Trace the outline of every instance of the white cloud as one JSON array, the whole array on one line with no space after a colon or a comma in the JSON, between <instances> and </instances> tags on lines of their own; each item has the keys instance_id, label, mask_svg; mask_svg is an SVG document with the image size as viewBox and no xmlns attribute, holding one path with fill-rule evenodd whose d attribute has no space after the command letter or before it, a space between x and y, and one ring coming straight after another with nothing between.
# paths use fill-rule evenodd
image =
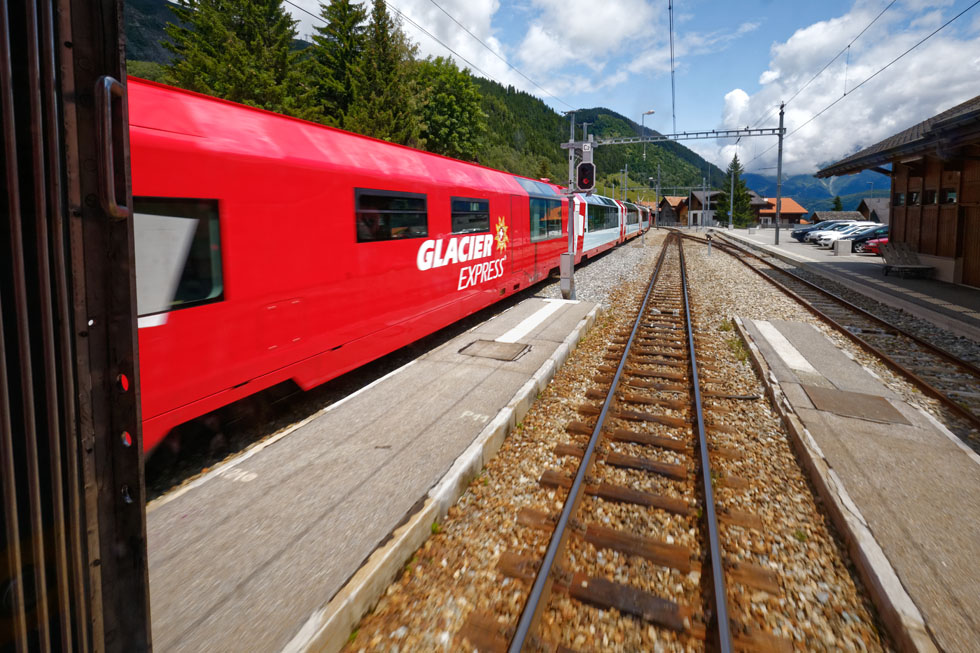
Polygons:
<instances>
[{"instance_id":1,"label":"white cloud","mask_svg":"<svg viewBox=\"0 0 980 653\"><path fill-rule=\"evenodd\" d=\"M939 3L911 1L896 5L800 93L795 95L832 57L843 49L881 10L880 5L858 1L848 14L802 28L784 42L772 45L769 67L758 79L763 88L749 97L740 88L726 94L721 127L777 126L779 101L789 101L784 118L789 137L785 138L783 168L787 174L813 173L820 167L877 142L980 93L980 25L976 22L950 25L875 77L870 77L962 9L936 9ZM740 158L750 170L766 169L771 174L776 163L776 147L761 155L775 139L759 137L741 140ZM735 150L731 143L698 144L695 149L720 165L727 164ZM842 96L846 90L847 96L815 119L816 114Z\"/></svg>"},{"instance_id":2,"label":"white cloud","mask_svg":"<svg viewBox=\"0 0 980 653\"><path fill-rule=\"evenodd\" d=\"M759 85L765 85L774 81L778 79L780 75L778 71L767 70L760 75L759 80Z\"/></svg>"},{"instance_id":3,"label":"white cloud","mask_svg":"<svg viewBox=\"0 0 980 653\"><path fill-rule=\"evenodd\" d=\"M603 4L601 11L595 11L596 4L589 0L532 0L532 4L539 12L531 22L526 35L518 47L517 58L532 76L551 73L572 62L585 65L596 71L601 70L610 57L619 53L632 42L651 30L656 19L652 4L644 0L626 0Z\"/></svg>"}]
</instances>

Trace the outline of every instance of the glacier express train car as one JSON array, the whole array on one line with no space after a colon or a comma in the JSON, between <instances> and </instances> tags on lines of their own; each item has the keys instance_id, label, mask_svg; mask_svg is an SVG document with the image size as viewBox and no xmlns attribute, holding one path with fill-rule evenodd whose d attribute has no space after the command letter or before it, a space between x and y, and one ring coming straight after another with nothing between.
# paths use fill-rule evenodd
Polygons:
<instances>
[{"instance_id":1,"label":"glacier express train car","mask_svg":"<svg viewBox=\"0 0 980 653\"><path fill-rule=\"evenodd\" d=\"M568 202L558 186L131 77L128 83L144 448L151 451L174 427L285 380L306 390L399 348L547 277L567 247ZM590 208L579 217L589 225L577 254L617 244L621 238L623 208L611 199L592 197L574 201Z\"/></svg>"}]
</instances>

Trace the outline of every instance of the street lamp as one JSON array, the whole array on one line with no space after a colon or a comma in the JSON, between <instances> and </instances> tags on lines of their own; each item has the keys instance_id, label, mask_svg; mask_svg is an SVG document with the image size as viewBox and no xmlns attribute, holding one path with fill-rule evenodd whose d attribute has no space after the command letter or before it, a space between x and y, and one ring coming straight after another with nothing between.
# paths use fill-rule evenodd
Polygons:
<instances>
[{"instance_id":1,"label":"street lamp","mask_svg":"<svg viewBox=\"0 0 980 653\"><path fill-rule=\"evenodd\" d=\"M874 182L870 181L866 183L869 185L870 189L870 197L873 198Z\"/></svg>"},{"instance_id":2,"label":"street lamp","mask_svg":"<svg viewBox=\"0 0 980 653\"><path fill-rule=\"evenodd\" d=\"M645 136L644 135L644 121L646 115L650 115L655 113L655 110L650 110L641 114L641 137ZM644 140L643 155L644 162L646 158L646 143Z\"/></svg>"}]
</instances>

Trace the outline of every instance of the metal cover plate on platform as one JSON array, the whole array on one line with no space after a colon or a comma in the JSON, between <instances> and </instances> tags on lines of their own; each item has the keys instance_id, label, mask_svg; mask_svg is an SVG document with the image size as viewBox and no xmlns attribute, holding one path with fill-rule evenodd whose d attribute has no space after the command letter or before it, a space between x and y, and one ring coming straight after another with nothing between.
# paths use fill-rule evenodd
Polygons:
<instances>
[{"instance_id":1,"label":"metal cover plate on platform","mask_svg":"<svg viewBox=\"0 0 980 653\"><path fill-rule=\"evenodd\" d=\"M896 408L883 397L808 385L802 385L804 390L817 409L844 416L885 423L911 424Z\"/></svg>"},{"instance_id":2,"label":"metal cover plate on platform","mask_svg":"<svg viewBox=\"0 0 980 653\"><path fill-rule=\"evenodd\" d=\"M494 359L504 361L515 361L531 347L523 343L509 343L486 340L476 340L459 350L459 353L464 355Z\"/></svg>"}]
</instances>

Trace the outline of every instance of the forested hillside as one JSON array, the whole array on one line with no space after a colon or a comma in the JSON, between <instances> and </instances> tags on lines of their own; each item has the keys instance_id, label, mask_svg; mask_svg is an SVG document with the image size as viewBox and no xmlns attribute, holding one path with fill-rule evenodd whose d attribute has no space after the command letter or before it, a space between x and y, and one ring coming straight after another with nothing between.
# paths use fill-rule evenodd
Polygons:
<instances>
[{"instance_id":1,"label":"forested hillside","mask_svg":"<svg viewBox=\"0 0 980 653\"><path fill-rule=\"evenodd\" d=\"M288 43L291 70L276 83L291 85L284 93L275 87L256 89L250 97L237 79L228 79L228 69L232 72L273 59L254 45L254 23L246 54L255 53L254 60L221 60L224 51L235 51L231 46L216 50L196 38L205 30L229 44L245 35L235 34L244 17L261 15L254 7L278 5L285 12L280 0L195 1L196 12L184 14L200 18L201 28L167 32L167 23L178 23L169 0L127 0L124 10L129 74L164 82L357 131L534 178L546 177L564 185L568 176L567 153L558 145L568 139L568 119L528 93L458 70L450 60L420 60L395 23L381 29L373 28L379 8L368 19L369 3L357 28L343 24L344 17L362 10L351 0L324 2L321 13L323 28L312 44L297 39L294 31L268 37L269 49ZM600 147L595 155L599 191L620 197L623 167L629 165L629 189L651 186L659 163L663 187L700 185L706 175L716 184L723 176L722 171L679 143L648 144L644 161L642 145ZM352 44L354 52L388 52L386 43L393 43L395 56L401 57L396 78L408 100L400 110L409 118L397 122L410 128L399 133L373 119L374 107L391 105L384 98L393 82L363 76L367 65L351 65L343 71L331 70L328 62L336 60L335 45L342 42ZM598 138L639 135L639 124L602 107L578 111L576 122L590 122L589 132ZM346 79L351 97L338 109L335 95L337 87L329 78ZM630 192L630 197L652 199L652 191ZM269 22L268 30L282 30L281 24ZM371 33L376 42L373 47L365 41ZM479 102L469 104L474 89ZM452 132L466 134L461 143ZM189 53L193 53L195 69L190 67ZM466 111L459 113L456 106L464 104ZM174 45L174 33L181 42Z\"/></svg>"}]
</instances>

